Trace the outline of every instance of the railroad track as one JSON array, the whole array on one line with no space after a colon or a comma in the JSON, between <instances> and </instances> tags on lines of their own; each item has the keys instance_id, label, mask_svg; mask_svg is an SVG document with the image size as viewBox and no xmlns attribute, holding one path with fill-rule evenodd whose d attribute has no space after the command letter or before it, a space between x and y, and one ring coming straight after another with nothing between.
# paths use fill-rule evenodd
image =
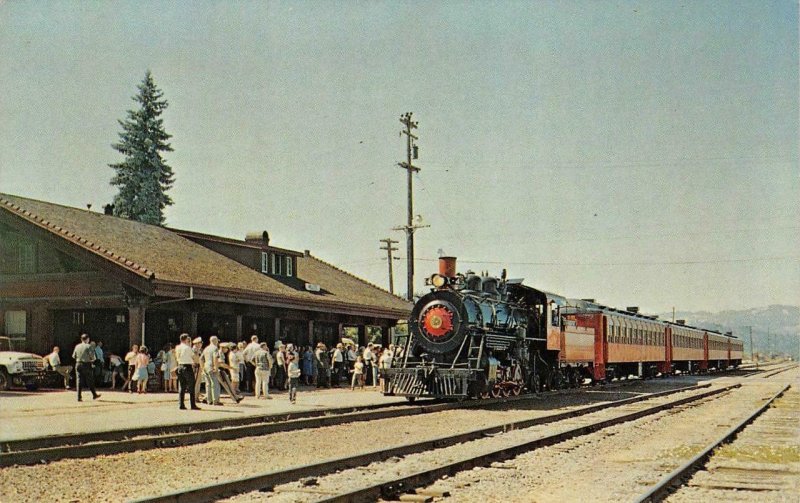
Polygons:
<instances>
[{"instance_id":1,"label":"railroad track","mask_svg":"<svg viewBox=\"0 0 800 503\"><path fill-rule=\"evenodd\" d=\"M541 393L516 396L454 402L441 402L431 399L423 399L412 405L402 402L390 404L376 404L280 414L273 414L199 422L87 433L50 436L0 442L0 467L40 464L65 459L76 459L154 449L187 446L211 441L232 439L356 422L433 413L455 409L501 405L542 397ZM602 385L602 389L612 390L642 383L642 380L626 380ZM544 396L570 394L592 388L589 384L576 389L566 389L544 392Z\"/></svg>"},{"instance_id":2,"label":"railroad track","mask_svg":"<svg viewBox=\"0 0 800 503\"><path fill-rule=\"evenodd\" d=\"M304 491L317 493L324 497L323 501L373 501L382 497L388 497L426 485L443 475L508 458L529 450L563 441L567 439L591 433L610 426L725 393L742 385L738 384L707 390L708 384L650 394L531 419L522 420L386 449L381 449L342 458L260 474L246 478L182 490L178 492L144 498L138 501L157 502L195 502L210 501L227 496L255 491L273 491L277 486L310 477L318 477L349 468L361 467L378 461L455 446L464 443L536 426L564 421L577 420L579 424L560 433L497 449L395 480L382 482L347 493L325 496L324 491L312 488ZM614 410L620 412L602 420L580 420L582 416L606 410ZM649 406L642 402L663 399L677 393L689 393L690 395Z\"/></svg>"},{"instance_id":3,"label":"railroad track","mask_svg":"<svg viewBox=\"0 0 800 503\"><path fill-rule=\"evenodd\" d=\"M793 369L798 367L798 364L794 363L790 364L777 368L779 369L772 369L764 374L760 374L760 378L768 378Z\"/></svg>"},{"instance_id":4,"label":"railroad track","mask_svg":"<svg viewBox=\"0 0 800 503\"><path fill-rule=\"evenodd\" d=\"M84 458L143 450L186 446L217 440L233 439L357 422L434 413L453 409L502 405L533 399L541 395L526 394L518 396L456 402L419 401L412 405L407 403L379 404L313 411L255 416L242 418L174 425L44 437L3 442L0 446L0 467L37 464L65 459ZM610 390L635 384L643 381L627 381L604 386ZM581 388L553 391L546 394L570 394L581 392Z\"/></svg>"},{"instance_id":5,"label":"railroad track","mask_svg":"<svg viewBox=\"0 0 800 503\"><path fill-rule=\"evenodd\" d=\"M638 503L647 503L660 502L682 485L696 472L704 468L715 449L736 439L737 435L760 416L769 409L771 405L789 389L791 385L786 385L762 405L758 407L722 435L708 444L697 454L691 459L680 466L666 476L635 500ZM753 485L740 480L738 486L728 483L727 489L752 489ZM762 491L769 490L769 486L762 486L755 490ZM797 435L795 430L789 434ZM725 498L712 498L716 500ZM747 476L746 472L742 475Z\"/></svg>"}]
</instances>

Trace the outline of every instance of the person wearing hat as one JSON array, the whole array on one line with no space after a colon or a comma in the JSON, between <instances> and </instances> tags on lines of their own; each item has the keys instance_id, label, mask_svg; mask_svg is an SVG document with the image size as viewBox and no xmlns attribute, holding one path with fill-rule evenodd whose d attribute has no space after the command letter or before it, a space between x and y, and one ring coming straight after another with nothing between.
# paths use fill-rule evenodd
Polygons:
<instances>
[{"instance_id":1,"label":"person wearing hat","mask_svg":"<svg viewBox=\"0 0 800 503\"><path fill-rule=\"evenodd\" d=\"M189 394L190 408L193 410L201 410L196 404L195 379L194 369L199 364L199 358L189 345L191 340L189 335L185 333L180 335L180 343L175 349L175 354L177 362L177 374L179 386L179 409L185 410L184 398L187 390Z\"/></svg>"},{"instance_id":2,"label":"person wearing hat","mask_svg":"<svg viewBox=\"0 0 800 503\"><path fill-rule=\"evenodd\" d=\"M316 351L314 352L315 358L316 372L317 380L316 384L318 388L323 387L330 388L331 385L330 380L330 361L329 356L330 356L324 343L318 343Z\"/></svg>"},{"instance_id":3,"label":"person wearing hat","mask_svg":"<svg viewBox=\"0 0 800 503\"><path fill-rule=\"evenodd\" d=\"M217 336L211 336L209 344L203 351L203 374L206 386L206 402L212 405L223 405L220 401L220 394L219 371L218 365L219 359L219 340Z\"/></svg>"}]
</instances>

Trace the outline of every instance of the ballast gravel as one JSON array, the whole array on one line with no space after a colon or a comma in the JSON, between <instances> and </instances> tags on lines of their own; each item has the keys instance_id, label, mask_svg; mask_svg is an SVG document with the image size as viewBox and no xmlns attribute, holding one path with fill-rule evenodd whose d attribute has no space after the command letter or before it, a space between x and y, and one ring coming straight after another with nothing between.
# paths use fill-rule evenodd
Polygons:
<instances>
[{"instance_id":1,"label":"ballast gravel","mask_svg":"<svg viewBox=\"0 0 800 503\"><path fill-rule=\"evenodd\" d=\"M585 501L590 494L595 502L598 467L610 463L623 473L628 460L623 450L650 442L650 432L666 422L683 424L684 429L691 430L693 422L685 422L685 415L694 410L714 410L719 412L741 401L730 391L728 395L704 399L699 406L683 406L675 410L671 410L532 452L489 468L476 468L457 475L431 488L452 492L452 501L521 501ZM606 410L546 425L540 425L422 453L381 461L318 478L311 487L301 483L293 483L276 486L272 492L251 492L223 500L227 503L240 503L254 501L289 502L305 502L318 501L335 494L341 494L379 482L391 482L414 473L528 441L659 404L702 392L698 390L654 399L636 404ZM561 483L556 489L561 496L552 497L537 490L535 485L550 482ZM668 435L656 440L662 449L675 445L675 437ZM581 476L591 483L581 483L579 490L572 491ZM582 452L571 453L579 448L589 449ZM618 501L617 497L611 496L608 501ZM526 461L529 456L535 457L532 462ZM609 440L612 445L606 450Z\"/></svg>"},{"instance_id":2,"label":"ballast gravel","mask_svg":"<svg viewBox=\"0 0 800 503\"><path fill-rule=\"evenodd\" d=\"M481 408L452 410L416 416L369 421L224 441L213 441L198 445L142 451L83 459L68 459L41 465L4 467L0 469L0 501L17 503L46 501L53 502L123 501L180 491L189 488L247 477L270 471L308 464L400 445L528 418L548 415L573 408L627 398L639 394L686 386L692 383L670 380L641 382L628 387L597 389L564 393L547 394L500 408ZM146 409L138 412L146 419Z\"/></svg>"}]
</instances>

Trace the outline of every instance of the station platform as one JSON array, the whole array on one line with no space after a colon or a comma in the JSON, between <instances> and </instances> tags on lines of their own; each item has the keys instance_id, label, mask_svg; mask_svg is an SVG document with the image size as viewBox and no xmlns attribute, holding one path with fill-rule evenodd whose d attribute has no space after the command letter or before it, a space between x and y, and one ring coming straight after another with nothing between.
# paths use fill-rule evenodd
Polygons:
<instances>
[{"instance_id":1,"label":"station platform","mask_svg":"<svg viewBox=\"0 0 800 503\"><path fill-rule=\"evenodd\" d=\"M0 391L0 442L70 434L88 434L96 432L126 430L136 428L180 425L249 417L278 416L293 412L320 411L345 407L357 407L405 402L403 397L385 397L378 391L371 388L353 391L348 388L319 389L312 387L300 387L295 405L290 403L287 391L271 392L272 400L255 399L252 393L242 393L246 397L237 405L226 395L222 395L223 406L199 405L203 410L178 410L178 393L163 392L142 394L99 388L100 398L92 401L91 392L84 392L82 402L78 402L75 390Z\"/></svg>"}]
</instances>

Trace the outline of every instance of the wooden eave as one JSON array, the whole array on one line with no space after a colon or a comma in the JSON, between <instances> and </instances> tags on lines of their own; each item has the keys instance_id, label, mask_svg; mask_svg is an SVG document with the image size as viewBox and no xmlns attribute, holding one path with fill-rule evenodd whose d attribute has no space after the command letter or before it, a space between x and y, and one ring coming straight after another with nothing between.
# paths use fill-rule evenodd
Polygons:
<instances>
[{"instance_id":1,"label":"wooden eave","mask_svg":"<svg viewBox=\"0 0 800 503\"><path fill-rule=\"evenodd\" d=\"M323 312L332 312L344 314L392 319L401 319L407 317L408 313L404 311L328 300L319 300L311 298L300 298L296 299L278 295L231 288L216 287L161 281L156 278L154 282L154 294L163 297L189 298L191 288L191 299L247 304L260 306Z\"/></svg>"},{"instance_id":2,"label":"wooden eave","mask_svg":"<svg viewBox=\"0 0 800 503\"><path fill-rule=\"evenodd\" d=\"M104 272L147 295L153 295L152 279L156 276L153 272L142 266L67 230L55 225L40 217L0 197L0 206L4 211L0 212L0 220L22 233L47 243L62 252L73 256Z\"/></svg>"}]
</instances>

